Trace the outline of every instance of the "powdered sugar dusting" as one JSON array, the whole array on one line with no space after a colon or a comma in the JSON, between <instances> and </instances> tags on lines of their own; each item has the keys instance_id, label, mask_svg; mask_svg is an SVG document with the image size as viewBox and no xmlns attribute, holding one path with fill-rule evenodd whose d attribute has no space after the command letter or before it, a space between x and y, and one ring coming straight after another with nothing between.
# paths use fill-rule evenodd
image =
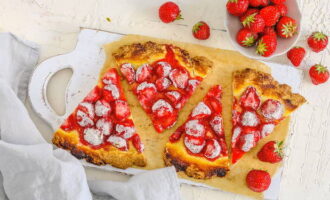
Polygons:
<instances>
[{"instance_id":1,"label":"powdered sugar dusting","mask_svg":"<svg viewBox=\"0 0 330 200\"><path fill-rule=\"evenodd\" d=\"M196 154L202 152L200 151L204 148L205 144L205 141L200 145L197 144L197 141L190 139L187 137L184 138L184 143L185 145L191 152Z\"/></svg>"},{"instance_id":2,"label":"powdered sugar dusting","mask_svg":"<svg viewBox=\"0 0 330 200\"><path fill-rule=\"evenodd\" d=\"M77 123L82 127L93 126L94 124L93 120L90 118L89 117L86 113L79 110L78 109L76 116L77 114Z\"/></svg>"},{"instance_id":3,"label":"powdered sugar dusting","mask_svg":"<svg viewBox=\"0 0 330 200\"><path fill-rule=\"evenodd\" d=\"M117 124L116 127L116 132L121 135L126 139L128 139L132 137L135 132L135 128L133 127L126 126L119 124Z\"/></svg>"},{"instance_id":4,"label":"powdered sugar dusting","mask_svg":"<svg viewBox=\"0 0 330 200\"><path fill-rule=\"evenodd\" d=\"M157 64L161 65L162 66L163 76L166 77L169 75L172 69L171 65L169 63L165 62L158 62Z\"/></svg>"},{"instance_id":5,"label":"powdered sugar dusting","mask_svg":"<svg viewBox=\"0 0 330 200\"><path fill-rule=\"evenodd\" d=\"M245 152L248 152L254 145L254 134L246 134L244 137L244 143L241 150Z\"/></svg>"},{"instance_id":6,"label":"powdered sugar dusting","mask_svg":"<svg viewBox=\"0 0 330 200\"><path fill-rule=\"evenodd\" d=\"M109 142L115 147L118 148L127 148L127 143L125 139L118 136L111 135L107 140Z\"/></svg>"},{"instance_id":7,"label":"powdered sugar dusting","mask_svg":"<svg viewBox=\"0 0 330 200\"><path fill-rule=\"evenodd\" d=\"M267 136L271 133L272 133L275 127L275 125L273 124L266 124L264 125L263 126L261 132L261 138L263 138Z\"/></svg>"},{"instance_id":8,"label":"powdered sugar dusting","mask_svg":"<svg viewBox=\"0 0 330 200\"><path fill-rule=\"evenodd\" d=\"M164 78L162 82L162 84L163 88L167 89L171 84L171 82L168 78Z\"/></svg>"},{"instance_id":9,"label":"powdered sugar dusting","mask_svg":"<svg viewBox=\"0 0 330 200\"><path fill-rule=\"evenodd\" d=\"M98 130L93 128L86 128L84 131L84 140L91 144L97 146L95 145L99 145L103 143L103 137L102 133Z\"/></svg>"},{"instance_id":10,"label":"powdered sugar dusting","mask_svg":"<svg viewBox=\"0 0 330 200\"><path fill-rule=\"evenodd\" d=\"M111 108L109 104L105 102L101 102L100 100L96 102L95 105L95 114L100 117L105 116L111 111Z\"/></svg>"},{"instance_id":11,"label":"powdered sugar dusting","mask_svg":"<svg viewBox=\"0 0 330 200\"><path fill-rule=\"evenodd\" d=\"M188 81L188 85L187 90L188 88L191 92L195 91L195 90L200 83L200 81L195 79L191 79Z\"/></svg>"},{"instance_id":12,"label":"powdered sugar dusting","mask_svg":"<svg viewBox=\"0 0 330 200\"><path fill-rule=\"evenodd\" d=\"M255 112L247 111L245 112L244 112L242 116L242 120L241 122L243 126L245 126L256 127L260 122Z\"/></svg>"},{"instance_id":13,"label":"powdered sugar dusting","mask_svg":"<svg viewBox=\"0 0 330 200\"><path fill-rule=\"evenodd\" d=\"M114 99L118 99L120 96L119 90L116 85L110 84L108 85L107 85L103 88L106 90L110 91L112 95L112 96Z\"/></svg>"},{"instance_id":14,"label":"powdered sugar dusting","mask_svg":"<svg viewBox=\"0 0 330 200\"><path fill-rule=\"evenodd\" d=\"M205 132L205 129L203 125L198 122L200 121L196 120L192 120L188 121L185 125L185 130L186 134L193 136L198 137L204 136Z\"/></svg>"},{"instance_id":15,"label":"powdered sugar dusting","mask_svg":"<svg viewBox=\"0 0 330 200\"><path fill-rule=\"evenodd\" d=\"M140 84L138 86L136 90L137 90L137 94L138 93L141 91L142 91L147 88L151 88L155 90L156 91L157 91L156 87L153 83L149 83L145 81L146 82L143 82Z\"/></svg>"},{"instance_id":16,"label":"powdered sugar dusting","mask_svg":"<svg viewBox=\"0 0 330 200\"><path fill-rule=\"evenodd\" d=\"M180 99L181 98L181 94L179 92L175 91L171 91L167 92L167 94L174 98L176 101Z\"/></svg>"},{"instance_id":17,"label":"powdered sugar dusting","mask_svg":"<svg viewBox=\"0 0 330 200\"><path fill-rule=\"evenodd\" d=\"M214 132L219 135L222 133L222 117L218 116L215 116L210 122L210 124Z\"/></svg>"},{"instance_id":18,"label":"powdered sugar dusting","mask_svg":"<svg viewBox=\"0 0 330 200\"><path fill-rule=\"evenodd\" d=\"M94 107L91 103L83 102L78 105L85 108L86 108L87 112L87 114L89 117L94 118Z\"/></svg>"},{"instance_id":19,"label":"powdered sugar dusting","mask_svg":"<svg viewBox=\"0 0 330 200\"><path fill-rule=\"evenodd\" d=\"M168 102L163 99L159 99L158 101L154 103L152 107L152 112L154 113L158 113L156 114L161 115L163 114L158 112L162 112L167 112L165 111L173 112L173 108L172 107Z\"/></svg>"},{"instance_id":20,"label":"powdered sugar dusting","mask_svg":"<svg viewBox=\"0 0 330 200\"><path fill-rule=\"evenodd\" d=\"M211 159L215 158L220 155L221 149L221 147L217 140L214 139L212 140L213 142L214 149L210 155L209 154L205 154L206 157Z\"/></svg>"},{"instance_id":21,"label":"powdered sugar dusting","mask_svg":"<svg viewBox=\"0 0 330 200\"><path fill-rule=\"evenodd\" d=\"M204 102L200 102L194 109L192 112L192 117L194 117L201 114L205 115L209 115L211 114L211 110L210 109Z\"/></svg>"},{"instance_id":22,"label":"powdered sugar dusting","mask_svg":"<svg viewBox=\"0 0 330 200\"><path fill-rule=\"evenodd\" d=\"M242 131L240 127L236 127L233 131L232 140L232 147L234 147L240 134L241 134L241 130Z\"/></svg>"},{"instance_id":23,"label":"powdered sugar dusting","mask_svg":"<svg viewBox=\"0 0 330 200\"><path fill-rule=\"evenodd\" d=\"M110 135L110 134L112 130L112 122L108 121L103 118L99 119L96 123L96 128L101 131L102 134L105 135Z\"/></svg>"},{"instance_id":24,"label":"powdered sugar dusting","mask_svg":"<svg viewBox=\"0 0 330 200\"><path fill-rule=\"evenodd\" d=\"M263 109L261 109L261 112L264 117L270 120L277 120L281 118L283 114L284 110L283 106L279 101L275 100L268 100L267 107Z\"/></svg>"}]
</instances>

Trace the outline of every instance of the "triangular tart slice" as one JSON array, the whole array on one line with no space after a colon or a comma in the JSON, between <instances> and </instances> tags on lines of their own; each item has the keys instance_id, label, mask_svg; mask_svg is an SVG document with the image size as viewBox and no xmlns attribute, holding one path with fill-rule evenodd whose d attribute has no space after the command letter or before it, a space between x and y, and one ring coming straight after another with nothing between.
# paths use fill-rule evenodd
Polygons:
<instances>
[{"instance_id":1,"label":"triangular tart slice","mask_svg":"<svg viewBox=\"0 0 330 200\"><path fill-rule=\"evenodd\" d=\"M144 110L151 119L154 127L159 133L174 126L177 120L179 112L182 108L206 75L212 66L212 62L204 57L190 57L188 52L178 47L167 44L158 44L150 41L145 43L136 43L123 46L113 53L115 59L122 74L130 85L139 102Z\"/></svg>"},{"instance_id":2,"label":"triangular tart slice","mask_svg":"<svg viewBox=\"0 0 330 200\"><path fill-rule=\"evenodd\" d=\"M232 147L232 163L236 163L246 152L248 152L257 145L258 141L272 133L276 125L278 124L306 101L305 98L298 94L292 93L291 87L285 84L279 84L270 74L247 68L233 73L233 105L232 118L233 124L231 145Z\"/></svg>"},{"instance_id":3,"label":"triangular tart slice","mask_svg":"<svg viewBox=\"0 0 330 200\"><path fill-rule=\"evenodd\" d=\"M87 95L55 133L52 141L57 146L71 151L74 156L80 159L86 159L87 161L97 165L109 164L116 167L125 169L134 165L142 167L146 165L146 161L142 152L144 147L139 135L136 131L134 125L128 104L125 97L120 84L120 78L116 68L112 68L107 71L99 81L92 91Z\"/></svg>"},{"instance_id":4,"label":"triangular tart slice","mask_svg":"<svg viewBox=\"0 0 330 200\"><path fill-rule=\"evenodd\" d=\"M177 171L182 171L187 175L199 179L206 179L215 175L221 177L225 176L228 170L229 163L228 154L223 125L222 110L221 98L222 94L221 86L217 85L212 87L202 101L198 103L196 107L193 109L186 122L173 133L165 147L164 159L167 166L173 165Z\"/></svg>"}]
</instances>

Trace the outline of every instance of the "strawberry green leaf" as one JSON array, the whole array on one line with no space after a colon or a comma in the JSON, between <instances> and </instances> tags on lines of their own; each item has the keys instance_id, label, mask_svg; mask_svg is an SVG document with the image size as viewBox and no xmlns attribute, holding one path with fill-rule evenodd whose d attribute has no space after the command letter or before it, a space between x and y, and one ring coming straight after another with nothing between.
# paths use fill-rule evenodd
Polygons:
<instances>
[{"instance_id":1,"label":"strawberry green leaf","mask_svg":"<svg viewBox=\"0 0 330 200\"><path fill-rule=\"evenodd\" d=\"M244 46L249 46L247 47L253 46L255 42L255 38L252 36L248 37L246 37L245 40L242 41L242 42Z\"/></svg>"},{"instance_id":2,"label":"strawberry green leaf","mask_svg":"<svg viewBox=\"0 0 330 200\"><path fill-rule=\"evenodd\" d=\"M324 66L320 64L318 64L315 66L315 70L319 73L318 74L326 73L328 71L327 67Z\"/></svg>"},{"instance_id":3,"label":"strawberry green leaf","mask_svg":"<svg viewBox=\"0 0 330 200\"><path fill-rule=\"evenodd\" d=\"M249 28L251 24L255 22L255 15L258 13L254 13L250 15L245 18L242 23L244 27L248 26Z\"/></svg>"},{"instance_id":4,"label":"strawberry green leaf","mask_svg":"<svg viewBox=\"0 0 330 200\"><path fill-rule=\"evenodd\" d=\"M268 50L267 47L266 43L261 39L260 40L258 43L258 44L257 48L256 53L260 55L264 55L267 50Z\"/></svg>"},{"instance_id":5,"label":"strawberry green leaf","mask_svg":"<svg viewBox=\"0 0 330 200\"><path fill-rule=\"evenodd\" d=\"M287 37L291 37L295 34L297 33L297 25L292 23L293 22L288 22L287 24L283 24L282 27L281 31L284 36Z\"/></svg>"},{"instance_id":6,"label":"strawberry green leaf","mask_svg":"<svg viewBox=\"0 0 330 200\"><path fill-rule=\"evenodd\" d=\"M313 38L318 41L324 40L322 41L326 40L327 36L321 32L317 32L313 33Z\"/></svg>"},{"instance_id":7,"label":"strawberry green leaf","mask_svg":"<svg viewBox=\"0 0 330 200\"><path fill-rule=\"evenodd\" d=\"M203 24L205 23L199 22L197 23L193 26L193 32L195 33L199 31L201 26L205 25Z\"/></svg>"},{"instance_id":8,"label":"strawberry green leaf","mask_svg":"<svg viewBox=\"0 0 330 200\"><path fill-rule=\"evenodd\" d=\"M183 20L184 19L181 14L180 12L179 14L176 18L175 20Z\"/></svg>"}]
</instances>

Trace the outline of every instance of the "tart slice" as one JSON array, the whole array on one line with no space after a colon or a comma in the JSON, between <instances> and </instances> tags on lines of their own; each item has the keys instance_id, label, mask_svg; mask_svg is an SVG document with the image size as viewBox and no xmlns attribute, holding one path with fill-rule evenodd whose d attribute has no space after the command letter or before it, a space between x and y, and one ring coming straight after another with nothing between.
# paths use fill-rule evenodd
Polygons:
<instances>
[{"instance_id":1,"label":"tart slice","mask_svg":"<svg viewBox=\"0 0 330 200\"><path fill-rule=\"evenodd\" d=\"M233 127L232 140L231 144L232 148L232 163L236 163L246 152L248 152L257 145L258 141L272 133L276 125L278 124L306 101L305 98L298 94L292 93L290 86L283 84L279 84L270 74L247 68L243 70L234 72L233 77L233 94L234 98L232 115Z\"/></svg>"},{"instance_id":2,"label":"tart slice","mask_svg":"<svg viewBox=\"0 0 330 200\"><path fill-rule=\"evenodd\" d=\"M142 167L146 165L146 161L142 153L144 147L137 132L136 132L128 104L125 97L120 84L120 78L116 69L112 68L104 74L97 84L76 108L55 133L52 141L57 146L71 151L72 154L79 159L86 159L87 161L97 165L109 164L115 167L122 168L127 168L134 165Z\"/></svg>"},{"instance_id":3,"label":"tart slice","mask_svg":"<svg viewBox=\"0 0 330 200\"><path fill-rule=\"evenodd\" d=\"M193 109L186 122L171 135L168 143L166 144L165 149L164 159L167 166L173 165L177 171L184 171L188 176L200 179L206 179L211 177L214 175L221 177L225 176L228 169L229 161L223 126L222 109L221 99L222 93L221 86L217 85L212 88L209 91L202 101L198 103L196 107Z\"/></svg>"},{"instance_id":4,"label":"tart slice","mask_svg":"<svg viewBox=\"0 0 330 200\"><path fill-rule=\"evenodd\" d=\"M159 133L174 126L177 120L178 114L197 87L206 75L209 70L212 66L212 62L204 57L197 57L191 58L186 51L176 46L164 44L159 44L152 42L147 42L142 44L138 43L123 46L113 53L113 55L119 67L122 74L130 85L134 93L137 97L142 107L151 119L154 127Z\"/></svg>"}]
</instances>

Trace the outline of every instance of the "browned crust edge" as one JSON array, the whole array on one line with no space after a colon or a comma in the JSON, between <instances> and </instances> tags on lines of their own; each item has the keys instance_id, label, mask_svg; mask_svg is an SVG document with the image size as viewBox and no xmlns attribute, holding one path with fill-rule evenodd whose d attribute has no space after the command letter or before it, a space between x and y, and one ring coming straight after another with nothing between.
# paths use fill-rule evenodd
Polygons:
<instances>
[{"instance_id":1,"label":"browned crust edge","mask_svg":"<svg viewBox=\"0 0 330 200\"><path fill-rule=\"evenodd\" d=\"M306 102L305 98L299 94L293 93L290 86L286 84L281 84L275 80L270 74L252 69L246 67L246 69L235 71L233 75L234 79L233 84L234 89L239 88L245 86L245 84L250 83L259 87L263 95L275 96L276 98L280 99L284 102L286 109L292 112L293 111Z\"/></svg>"},{"instance_id":2,"label":"browned crust edge","mask_svg":"<svg viewBox=\"0 0 330 200\"><path fill-rule=\"evenodd\" d=\"M139 153L133 154L129 152L126 152L115 149L112 149L107 152L108 158L103 155L92 150L86 150L78 147L74 142L70 141L70 138L64 136L60 132L55 132L54 136L52 140L53 144L60 148L65 149L70 151L72 155L79 159L84 159L88 162L99 166L109 164L115 167L123 169L137 165L135 166L143 167L147 164L143 154Z\"/></svg>"},{"instance_id":3,"label":"browned crust edge","mask_svg":"<svg viewBox=\"0 0 330 200\"><path fill-rule=\"evenodd\" d=\"M117 51L113 52L113 56L118 63L121 63L122 60L141 60L141 61L145 60L146 62L155 55L160 54L166 54L166 48L167 44L160 44L150 41L143 43L134 43L126 45L119 47ZM204 75L204 77L213 66L213 62L205 57L199 56L191 57L188 51L176 46L170 45L170 46L175 54L176 58L182 63L184 63L185 68L191 69L195 72L200 75Z\"/></svg>"},{"instance_id":4,"label":"browned crust edge","mask_svg":"<svg viewBox=\"0 0 330 200\"><path fill-rule=\"evenodd\" d=\"M215 175L219 177L224 177L227 173L228 169L221 167L213 167L208 170L203 170L199 168L194 164L185 162L179 159L174 157L165 149L163 156L164 161L166 166L173 166L175 167L177 172L182 171L188 176L197 179L208 179Z\"/></svg>"}]
</instances>

